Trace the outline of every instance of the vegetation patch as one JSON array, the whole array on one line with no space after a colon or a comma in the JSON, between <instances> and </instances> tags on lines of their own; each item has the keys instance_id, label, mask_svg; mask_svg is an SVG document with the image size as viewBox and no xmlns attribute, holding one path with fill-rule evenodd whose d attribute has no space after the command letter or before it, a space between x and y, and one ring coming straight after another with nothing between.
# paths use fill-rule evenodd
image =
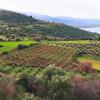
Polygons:
<instances>
[{"instance_id":1,"label":"vegetation patch","mask_svg":"<svg viewBox=\"0 0 100 100\"><path fill-rule=\"evenodd\" d=\"M30 41L32 40L28 41L10 41L4 42L0 42L0 46L1 45L4 47L0 47L0 53L4 52L5 51L10 51L16 48L19 44L28 45L32 44L33 42L33 44L37 42L35 41Z\"/></svg>"},{"instance_id":2,"label":"vegetation patch","mask_svg":"<svg viewBox=\"0 0 100 100\"><path fill-rule=\"evenodd\" d=\"M17 78L13 73L13 75L11 74L7 75L6 73L1 73L1 70L0 73L0 100L68 100L92 100L92 98L95 100L99 100L100 98L99 92L100 88L100 78L98 79L92 77L94 76L87 75L90 77L84 77L77 75L77 76L75 75L68 77L68 75L66 71L61 68L59 68L55 66L50 66L46 68L42 71L42 74L38 75L38 72L35 76L35 74L23 73Z\"/></svg>"},{"instance_id":3,"label":"vegetation patch","mask_svg":"<svg viewBox=\"0 0 100 100\"><path fill-rule=\"evenodd\" d=\"M98 56L90 55L84 55L80 57L79 60L81 62L88 61L92 63L94 68L98 70L100 70L100 58Z\"/></svg>"}]
</instances>

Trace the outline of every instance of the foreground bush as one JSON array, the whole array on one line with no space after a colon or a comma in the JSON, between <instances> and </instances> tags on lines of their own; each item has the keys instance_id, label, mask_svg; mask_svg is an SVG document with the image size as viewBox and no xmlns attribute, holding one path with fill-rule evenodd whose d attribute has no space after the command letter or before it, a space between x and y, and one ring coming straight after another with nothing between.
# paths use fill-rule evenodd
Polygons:
<instances>
[{"instance_id":1,"label":"foreground bush","mask_svg":"<svg viewBox=\"0 0 100 100\"><path fill-rule=\"evenodd\" d=\"M0 100L100 100L100 80L94 79L96 80L86 79L82 77L68 78L66 75L65 71L60 68L57 67L52 65L53 66L50 66L44 70L42 71L41 75L33 76L35 75L24 74L20 76L19 76L18 80L16 80L13 78L6 75L4 75L0 74Z\"/></svg>"},{"instance_id":2,"label":"foreground bush","mask_svg":"<svg viewBox=\"0 0 100 100\"><path fill-rule=\"evenodd\" d=\"M22 86L25 90L26 92L34 94L35 96L39 96L40 97L44 99L42 100L65 100L69 99L67 100L72 100L73 96L72 95L73 91L72 93L73 90L72 85L70 81L71 80L69 80L64 77L65 75L65 71L60 68L58 68L54 66L49 66L48 68L43 71L43 73L42 77L38 79L34 76L24 75L21 76L18 82L18 84Z\"/></svg>"},{"instance_id":3,"label":"foreground bush","mask_svg":"<svg viewBox=\"0 0 100 100\"><path fill-rule=\"evenodd\" d=\"M52 81L48 81L47 84L44 85L45 89L45 94L52 100L73 100L73 98L74 98L72 94L73 94L73 90L71 82L67 79L64 79L59 76L55 75L57 76L53 76L51 80Z\"/></svg>"},{"instance_id":4,"label":"foreground bush","mask_svg":"<svg viewBox=\"0 0 100 100\"><path fill-rule=\"evenodd\" d=\"M42 83L45 89L44 94L46 96L50 98L50 100L72 100L73 96L72 95L72 91L73 91L71 82L69 81L71 80L69 80L64 77L65 75L65 71L60 68L58 68L54 66L51 66L49 67L44 71L42 79Z\"/></svg>"},{"instance_id":5,"label":"foreground bush","mask_svg":"<svg viewBox=\"0 0 100 100\"><path fill-rule=\"evenodd\" d=\"M0 74L0 100L14 100L14 99L16 95L16 89L15 80L13 78L5 76L6 75Z\"/></svg>"},{"instance_id":6,"label":"foreground bush","mask_svg":"<svg viewBox=\"0 0 100 100\"><path fill-rule=\"evenodd\" d=\"M36 77L32 75L32 76L25 74L23 75L22 75L18 81L18 84L22 86L25 90L26 92L30 93L34 93L35 95L39 95L40 96L43 92L44 89L40 82Z\"/></svg>"},{"instance_id":7,"label":"foreground bush","mask_svg":"<svg viewBox=\"0 0 100 100\"><path fill-rule=\"evenodd\" d=\"M74 85L74 92L76 98L77 96L77 100L100 100L100 80L84 80L84 79L80 77L76 77L75 79L74 77L74 83L75 87Z\"/></svg>"},{"instance_id":8,"label":"foreground bush","mask_svg":"<svg viewBox=\"0 0 100 100\"><path fill-rule=\"evenodd\" d=\"M49 66L44 70L43 74L43 78L46 80L51 80L53 78L51 77L57 75L60 76L65 76L65 72L62 68L58 67L55 66L55 65L51 65Z\"/></svg>"}]
</instances>

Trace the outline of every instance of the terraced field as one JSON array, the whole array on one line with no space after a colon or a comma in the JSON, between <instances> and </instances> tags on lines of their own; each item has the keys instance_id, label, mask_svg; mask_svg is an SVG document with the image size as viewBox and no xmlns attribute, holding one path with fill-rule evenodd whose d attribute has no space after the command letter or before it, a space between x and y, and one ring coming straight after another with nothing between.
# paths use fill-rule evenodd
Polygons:
<instances>
[{"instance_id":1,"label":"terraced field","mask_svg":"<svg viewBox=\"0 0 100 100\"><path fill-rule=\"evenodd\" d=\"M26 67L32 66L45 67L51 64L56 64L54 65L60 66L66 68L66 65L68 69L68 65L70 70L70 65L71 65L73 61L74 51L72 48L61 47L57 46L46 45L42 44L37 44L39 45L36 45L32 47L22 50L16 50L9 53L5 55L1 55L2 61L0 61L6 63L4 64L13 65L17 65L28 66Z\"/></svg>"}]
</instances>

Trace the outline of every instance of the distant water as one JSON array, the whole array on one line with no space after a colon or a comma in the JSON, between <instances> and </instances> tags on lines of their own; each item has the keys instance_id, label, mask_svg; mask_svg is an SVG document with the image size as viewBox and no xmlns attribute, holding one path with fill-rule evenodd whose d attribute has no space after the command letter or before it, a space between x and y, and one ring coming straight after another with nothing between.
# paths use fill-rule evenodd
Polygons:
<instances>
[{"instance_id":1,"label":"distant water","mask_svg":"<svg viewBox=\"0 0 100 100\"><path fill-rule=\"evenodd\" d=\"M100 35L100 27L97 27L93 28L80 28L87 31L99 33Z\"/></svg>"}]
</instances>

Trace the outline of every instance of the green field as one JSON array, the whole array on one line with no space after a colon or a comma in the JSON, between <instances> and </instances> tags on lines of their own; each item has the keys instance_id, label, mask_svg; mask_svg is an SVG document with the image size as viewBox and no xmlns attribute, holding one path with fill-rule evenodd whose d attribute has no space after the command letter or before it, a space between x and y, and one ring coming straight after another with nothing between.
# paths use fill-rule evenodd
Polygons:
<instances>
[{"instance_id":1,"label":"green field","mask_svg":"<svg viewBox=\"0 0 100 100\"><path fill-rule=\"evenodd\" d=\"M14 41L10 42L0 42L0 45L4 46L0 48L0 52L9 51L13 50L15 48L20 44L30 45L32 43L36 43L36 41Z\"/></svg>"}]
</instances>

